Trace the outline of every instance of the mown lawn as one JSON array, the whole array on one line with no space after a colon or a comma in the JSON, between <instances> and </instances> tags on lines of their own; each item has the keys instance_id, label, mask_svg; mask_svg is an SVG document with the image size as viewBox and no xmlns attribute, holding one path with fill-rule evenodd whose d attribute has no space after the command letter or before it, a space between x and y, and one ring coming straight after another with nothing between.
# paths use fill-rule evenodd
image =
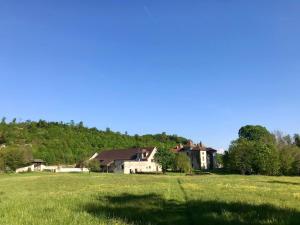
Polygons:
<instances>
[{"instance_id":1,"label":"mown lawn","mask_svg":"<svg viewBox=\"0 0 300 225\"><path fill-rule=\"evenodd\" d=\"M0 175L0 224L14 225L18 224L31 225L57 225L78 224L82 225L103 224L134 224L185 225L200 224L211 225L218 224L222 225L267 224L300 224L300 177L276 177L254 176L220 175L187 176L179 175L128 175L106 174L54 174L32 173L26 174Z\"/></svg>"}]
</instances>

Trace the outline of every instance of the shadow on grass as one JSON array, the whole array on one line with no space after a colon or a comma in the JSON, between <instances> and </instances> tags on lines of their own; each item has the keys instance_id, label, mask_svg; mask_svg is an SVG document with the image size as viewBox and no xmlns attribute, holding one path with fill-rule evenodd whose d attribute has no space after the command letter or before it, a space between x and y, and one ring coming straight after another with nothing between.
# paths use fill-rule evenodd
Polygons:
<instances>
[{"instance_id":1,"label":"shadow on grass","mask_svg":"<svg viewBox=\"0 0 300 225\"><path fill-rule=\"evenodd\" d=\"M119 219L127 223L144 225L145 224L168 225L248 225L252 224L259 225L265 224L274 225L299 225L300 219L300 212L290 209L285 209L277 208L271 205L255 205L240 203L231 203L215 201L203 201L197 200L181 202L170 200L165 200L160 196L155 194L139 195L124 194L116 196L99 196L92 202L83 206L83 210L95 217L114 219Z\"/></svg>"},{"instance_id":2,"label":"shadow on grass","mask_svg":"<svg viewBox=\"0 0 300 225\"><path fill-rule=\"evenodd\" d=\"M274 181L267 181L267 183L277 184L281 184L294 185L299 185L300 187L300 183L294 182L282 181L276 180L272 180ZM300 222L299 223L300 225Z\"/></svg>"}]
</instances>

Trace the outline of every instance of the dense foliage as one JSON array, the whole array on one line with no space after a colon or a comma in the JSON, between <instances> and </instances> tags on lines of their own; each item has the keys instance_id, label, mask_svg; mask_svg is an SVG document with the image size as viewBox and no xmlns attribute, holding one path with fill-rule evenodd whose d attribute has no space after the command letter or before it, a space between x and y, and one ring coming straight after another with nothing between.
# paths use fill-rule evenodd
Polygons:
<instances>
[{"instance_id":1,"label":"dense foliage","mask_svg":"<svg viewBox=\"0 0 300 225\"><path fill-rule=\"evenodd\" d=\"M169 169L173 168L175 156L176 155L172 152L171 152L169 148L159 148L156 153L154 157L154 159L157 163L161 165L162 169L163 174L164 173Z\"/></svg>"},{"instance_id":2,"label":"dense foliage","mask_svg":"<svg viewBox=\"0 0 300 225\"><path fill-rule=\"evenodd\" d=\"M244 174L286 175L300 175L300 148L297 142L299 135L295 135L294 139L288 135L284 136L279 132L272 134L264 127L260 126L252 126L248 125L243 127L239 131L239 137L237 140L233 141L229 148L229 151L225 153L223 158L224 166L231 171L235 171Z\"/></svg>"},{"instance_id":3,"label":"dense foliage","mask_svg":"<svg viewBox=\"0 0 300 225\"><path fill-rule=\"evenodd\" d=\"M179 153L175 155L174 166L173 170L176 171L188 173L191 173L192 169L191 162L190 158L185 154L183 153Z\"/></svg>"},{"instance_id":4,"label":"dense foliage","mask_svg":"<svg viewBox=\"0 0 300 225\"><path fill-rule=\"evenodd\" d=\"M278 152L279 152L280 166L280 173L284 175L300 175L300 141L298 133L294 135L294 138L292 138L288 135L284 136L281 132L276 132L275 134Z\"/></svg>"},{"instance_id":5,"label":"dense foliage","mask_svg":"<svg viewBox=\"0 0 300 225\"><path fill-rule=\"evenodd\" d=\"M151 135L137 135L131 136L126 133L114 132L107 128L104 132L95 128L88 128L84 126L82 122L75 124L72 120L70 123L56 122L48 122L41 120L37 122L29 121L17 123L15 119L11 122L7 123L4 117L0 125L0 170L7 168L13 170L17 167L27 163L32 158L41 158L49 164L73 164L81 161L89 157L96 152L106 149L112 149L138 147L147 147L152 146L168 148L174 147L179 143L185 143L187 139L173 135L167 135L166 133Z\"/></svg>"},{"instance_id":6,"label":"dense foliage","mask_svg":"<svg viewBox=\"0 0 300 225\"><path fill-rule=\"evenodd\" d=\"M91 160L86 160L83 165L85 167L89 169L89 171L94 172L100 172L100 161L95 159Z\"/></svg>"}]
</instances>

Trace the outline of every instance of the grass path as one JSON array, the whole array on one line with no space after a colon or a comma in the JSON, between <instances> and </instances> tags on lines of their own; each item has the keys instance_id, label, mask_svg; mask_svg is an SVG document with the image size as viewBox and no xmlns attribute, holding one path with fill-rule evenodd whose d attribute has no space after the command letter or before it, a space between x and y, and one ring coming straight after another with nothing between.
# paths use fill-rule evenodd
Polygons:
<instances>
[{"instance_id":1,"label":"grass path","mask_svg":"<svg viewBox=\"0 0 300 225\"><path fill-rule=\"evenodd\" d=\"M188 221L188 225L195 225L196 223L194 222L194 218L192 212L192 207L190 207L189 202L189 200L186 192L182 185L182 180L181 182L180 178L177 178L177 182L181 191L183 197L185 202L185 208L186 220Z\"/></svg>"}]
</instances>

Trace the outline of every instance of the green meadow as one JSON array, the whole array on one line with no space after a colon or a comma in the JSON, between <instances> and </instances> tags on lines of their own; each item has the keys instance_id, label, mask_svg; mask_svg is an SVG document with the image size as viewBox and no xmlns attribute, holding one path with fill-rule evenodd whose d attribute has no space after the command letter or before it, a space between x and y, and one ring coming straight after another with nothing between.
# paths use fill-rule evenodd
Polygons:
<instances>
[{"instance_id":1,"label":"green meadow","mask_svg":"<svg viewBox=\"0 0 300 225\"><path fill-rule=\"evenodd\" d=\"M107 174L72 174L32 173L30 174L6 174L0 175L0 224L15 225L59 225L76 224L80 225L119 224L128 224L191 225L196 224L211 225L218 224L227 225L232 224L236 225L257 224L289 224L300 225L300 177L278 177L256 176L222 175L210 175L186 176L178 174L160 175L129 175Z\"/></svg>"}]
</instances>

